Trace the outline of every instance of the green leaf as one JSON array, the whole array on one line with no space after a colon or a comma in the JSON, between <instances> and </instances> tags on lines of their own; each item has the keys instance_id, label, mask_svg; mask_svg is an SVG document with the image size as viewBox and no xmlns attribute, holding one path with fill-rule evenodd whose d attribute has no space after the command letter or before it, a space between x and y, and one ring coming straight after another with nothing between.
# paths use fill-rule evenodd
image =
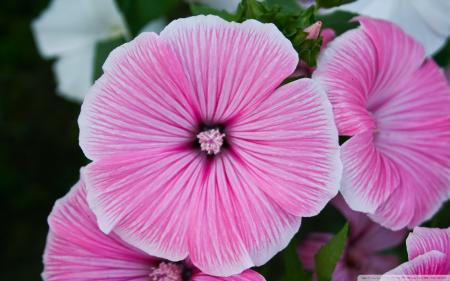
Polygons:
<instances>
[{"instance_id":1,"label":"green leaf","mask_svg":"<svg viewBox=\"0 0 450 281\"><path fill-rule=\"evenodd\" d=\"M120 38L107 39L96 44L95 54L94 61L94 70L93 75L94 73L93 82L97 79L102 75L103 71L102 72L102 67L106 59L112 50L126 42L124 38L120 36Z\"/></svg>"},{"instance_id":2,"label":"green leaf","mask_svg":"<svg viewBox=\"0 0 450 281\"><path fill-rule=\"evenodd\" d=\"M224 10L218 10L205 5L195 3L191 3L190 6L191 13L194 15L207 15L209 14L218 16L228 21L234 21L236 20L236 16Z\"/></svg>"},{"instance_id":3,"label":"green leaf","mask_svg":"<svg viewBox=\"0 0 450 281\"><path fill-rule=\"evenodd\" d=\"M444 67L444 68L449 66L450 62L450 39L448 39L444 47L437 53L433 56L433 58L439 66Z\"/></svg>"},{"instance_id":4,"label":"green leaf","mask_svg":"<svg viewBox=\"0 0 450 281\"><path fill-rule=\"evenodd\" d=\"M319 252L315 255L315 270L317 277L317 281L329 281L332 279L332 275L335 269L337 263L342 255L345 248L347 238L348 234L348 223L346 223L342 229L326 244L320 248Z\"/></svg>"},{"instance_id":5,"label":"green leaf","mask_svg":"<svg viewBox=\"0 0 450 281\"><path fill-rule=\"evenodd\" d=\"M118 6L124 15L128 25L128 27L132 35L137 35L140 30L150 21L166 15L174 8L181 3L181 0L116 0Z\"/></svg>"},{"instance_id":6,"label":"green leaf","mask_svg":"<svg viewBox=\"0 0 450 281\"><path fill-rule=\"evenodd\" d=\"M291 11L299 10L301 9L298 3L298 0L265 0L265 1L269 6L273 6L278 5L287 11Z\"/></svg>"},{"instance_id":7,"label":"green leaf","mask_svg":"<svg viewBox=\"0 0 450 281\"><path fill-rule=\"evenodd\" d=\"M330 8L338 6L349 3L356 1L354 0L316 0L316 2L319 7L326 8Z\"/></svg>"},{"instance_id":8,"label":"green leaf","mask_svg":"<svg viewBox=\"0 0 450 281\"><path fill-rule=\"evenodd\" d=\"M236 17L240 19L240 21L243 21L247 19L256 19L262 21L264 15L266 15L269 11L269 7L264 3L266 2L260 2L257 0L244 0L239 3L236 15Z\"/></svg>"},{"instance_id":9,"label":"green leaf","mask_svg":"<svg viewBox=\"0 0 450 281\"><path fill-rule=\"evenodd\" d=\"M350 29L356 28L359 24L355 21L351 21L357 14L341 11L337 11L335 12L330 14L324 15L319 15L318 14L317 19L322 21L323 23L323 28L332 28L336 33L336 35L339 35Z\"/></svg>"},{"instance_id":10,"label":"green leaf","mask_svg":"<svg viewBox=\"0 0 450 281\"><path fill-rule=\"evenodd\" d=\"M282 252L282 256L284 268L284 273L280 281L305 281L310 280L311 274L305 271L304 270L300 262L299 258L297 254L297 243L293 240L286 249Z\"/></svg>"}]
</instances>

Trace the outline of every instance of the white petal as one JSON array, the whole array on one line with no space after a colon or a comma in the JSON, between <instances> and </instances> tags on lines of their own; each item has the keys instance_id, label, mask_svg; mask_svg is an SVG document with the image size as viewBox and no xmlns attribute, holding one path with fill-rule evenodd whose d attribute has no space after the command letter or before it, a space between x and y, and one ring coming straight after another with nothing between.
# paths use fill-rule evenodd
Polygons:
<instances>
[{"instance_id":1,"label":"white petal","mask_svg":"<svg viewBox=\"0 0 450 281\"><path fill-rule=\"evenodd\" d=\"M147 23L141 30L139 33L146 32L154 32L159 34L164 28L167 24L167 20L165 18L161 17Z\"/></svg>"},{"instance_id":2,"label":"white petal","mask_svg":"<svg viewBox=\"0 0 450 281\"><path fill-rule=\"evenodd\" d=\"M54 65L54 70L58 86L57 90L59 94L71 100L81 102L83 101L85 95L93 82L95 46L91 45L69 53L60 58Z\"/></svg>"},{"instance_id":3,"label":"white petal","mask_svg":"<svg viewBox=\"0 0 450 281\"><path fill-rule=\"evenodd\" d=\"M77 1L69 0L53 0L48 8L32 23L32 27L37 44L39 50L44 57L50 57L73 51L77 49L91 45L101 40L122 35L127 35L127 30L123 19L113 0L81 0Z\"/></svg>"},{"instance_id":4,"label":"white petal","mask_svg":"<svg viewBox=\"0 0 450 281\"><path fill-rule=\"evenodd\" d=\"M411 0L411 5L413 5L422 16L422 17L434 31L444 36L450 36L450 1L446 0L435 0L431 1L415 0Z\"/></svg>"},{"instance_id":5,"label":"white petal","mask_svg":"<svg viewBox=\"0 0 450 281\"><path fill-rule=\"evenodd\" d=\"M338 9L371 16L376 18L385 19L389 19L394 17L396 12L395 8L400 4L398 0L361 0L345 5L340 6Z\"/></svg>"}]
</instances>

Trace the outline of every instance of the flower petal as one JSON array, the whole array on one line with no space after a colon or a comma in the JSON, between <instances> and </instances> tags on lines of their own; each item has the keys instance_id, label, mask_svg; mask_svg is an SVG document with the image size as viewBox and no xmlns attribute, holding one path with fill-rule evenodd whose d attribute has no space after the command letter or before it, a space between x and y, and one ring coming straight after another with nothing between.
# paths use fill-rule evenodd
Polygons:
<instances>
[{"instance_id":1,"label":"flower petal","mask_svg":"<svg viewBox=\"0 0 450 281\"><path fill-rule=\"evenodd\" d=\"M82 102L93 82L94 73L94 57L95 47L91 45L80 49L69 52L59 59L57 61L54 65L54 72L55 72L58 85L57 89L59 94L71 100L78 102Z\"/></svg>"},{"instance_id":2,"label":"flower petal","mask_svg":"<svg viewBox=\"0 0 450 281\"><path fill-rule=\"evenodd\" d=\"M193 281L265 281L265 278L258 273L252 270L246 270L240 274L227 277L222 277L207 275L203 273L200 273L194 274L190 280Z\"/></svg>"},{"instance_id":3,"label":"flower petal","mask_svg":"<svg viewBox=\"0 0 450 281\"><path fill-rule=\"evenodd\" d=\"M339 155L339 149L336 130L329 102L324 92L311 79L299 79L280 88L250 114L243 116L230 125L228 132L229 140L239 161L245 169L250 171L250 175L255 185L281 206L285 210L296 216L312 216L317 215L338 191L342 166Z\"/></svg>"},{"instance_id":4,"label":"flower petal","mask_svg":"<svg viewBox=\"0 0 450 281\"><path fill-rule=\"evenodd\" d=\"M190 225L190 210L196 205L194 188L198 188L202 174L201 160L196 152L169 150L163 149L124 155L120 155L104 158L88 165L84 173L88 194L88 204L96 215L100 229L106 233L113 231L124 240L151 255L175 261L183 260L188 255L186 238L188 229Z\"/></svg>"},{"instance_id":5,"label":"flower petal","mask_svg":"<svg viewBox=\"0 0 450 281\"><path fill-rule=\"evenodd\" d=\"M343 214L348 221L350 226L350 231L349 240L353 247L358 249L363 252L370 253L375 253L398 245L403 241L406 236L406 230L396 231L392 231L375 223L364 213L358 212L351 210L344 200L342 196L338 195L332 200L332 204Z\"/></svg>"},{"instance_id":6,"label":"flower petal","mask_svg":"<svg viewBox=\"0 0 450 281\"><path fill-rule=\"evenodd\" d=\"M397 255L372 255L374 256L369 256L366 260L364 257L362 263L361 267L364 269L356 275L363 274L382 274L390 270L391 270L400 264L400 261ZM366 242L370 243L370 241Z\"/></svg>"},{"instance_id":7,"label":"flower petal","mask_svg":"<svg viewBox=\"0 0 450 281\"><path fill-rule=\"evenodd\" d=\"M431 55L444 45L450 32L450 21L447 15L450 8L448 1L444 0L438 0L430 2L426 1L418 0L405 1L401 0L360 0L349 4L343 5L329 11L340 10L347 11L379 19L387 20L396 24L400 27L407 33L412 36L424 46L427 55Z\"/></svg>"},{"instance_id":8,"label":"flower petal","mask_svg":"<svg viewBox=\"0 0 450 281\"><path fill-rule=\"evenodd\" d=\"M96 224L94 215L87 206L84 183L80 180L65 197L57 201L48 219L50 230L44 255L44 271L42 275L43 279L47 281L76 280L81 281L106 279L115 281L136 280L147 277L151 267L157 260L124 243L114 235L107 236L99 230Z\"/></svg>"},{"instance_id":9,"label":"flower petal","mask_svg":"<svg viewBox=\"0 0 450 281\"><path fill-rule=\"evenodd\" d=\"M420 255L432 250L436 250L441 252L445 254L450 257L450 228L442 229L436 228L432 228L416 227L413 231L408 237L406 241L409 259L411 260Z\"/></svg>"},{"instance_id":10,"label":"flower petal","mask_svg":"<svg viewBox=\"0 0 450 281\"><path fill-rule=\"evenodd\" d=\"M300 218L288 214L267 196L259 190L246 170L233 155L224 153L211 163L203 183L196 192L200 195L196 200L197 204L192 215L192 223L189 234L189 254L193 263L204 272L215 275L226 276L239 273L243 270L255 265L261 265L265 263L288 244L290 240L298 230L300 226Z\"/></svg>"},{"instance_id":11,"label":"flower petal","mask_svg":"<svg viewBox=\"0 0 450 281\"><path fill-rule=\"evenodd\" d=\"M400 184L399 172L397 166L374 145L373 135L371 130L354 136L349 140L343 144L341 152L344 169L341 190L343 196L348 204L353 210L370 213L375 212L379 205L386 201L392 193Z\"/></svg>"},{"instance_id":12,"label":"flower petal","mask_svg":"<svg viewBox=\"0 0 450 281\"><path fill-rule=\"evenodd\" d=\"M375 144L382 153L391 159L399 169L400 173L403 191L398 192L401 196L405 195L411 198L409 212L412 216L407 225L413 227L430 218L450 196L450 90L442 71L430 59L406 81L400 82L398 88L393 94L393 98L378 108L374 114L378 121L379 132L376 137ZM375 217L381 217L377 221L382 221L384 209L380 205L380 210L376 212ZM388 201L397 207L399 197L393 195L393 199ZM396 224L389 223L392 227ZM405 202L405 197L401 200ZM397 225L401 227L405 225Z\"/></svg>"},{"instance_id":13,"label":"flower petal","mask_svg":"<svg viewBox=\"0 0 450 281\"><path fill-rule=\"evenodd\" d=\"M161 39L170 44L182 63L184 72L187 74L200 109L202 119L205 123L220 124L227 124L247 111L251 111L263 100L274 91L277 86L295 70L298 62L298 56L292 45L273 24L266 24L253 20L248 20L242 23L230 23L216 16L199 16L176 20L169 24L161 33Z\"/></svg>"},{"instance_id":14,"label":"flower petal","mask_svg":"<svg viewBox=\"0 0 450 281\"><path fill-rule=\"evenodd\" d=\"M392 277L389 277L389 275L415 275L413 276L422 275L445 275L450 273L450 268L449 257L443 253L438 251L433 250L424 254L420 255L409 261L404 263L396 268L384 274L380 281L389 280L397 280ZM405 280L405 277L399 276L399 280Z\"/></svg>"},{"instance_id":15,"label":"flower petal","mask_svg":"<svg viewBox=\"0 0 450 281\"><path fill-rule=\"evenodd\" d=\"M353 136L342 148L342 156L344 168L342 194L352 209L369 213L372 219L391 229L400 229L407 226L412 227L431 217L449 196L450 188L450 91L445 78L432 61L424 61L423 48L393 24L383 21L363 17L359 17L362 28L348 32L332 42L320 60L319 65L314 77L324 84L332 103L340 133Z\"/></svg>"},{"instance_id":16,"label":"flower petal","mask_svg":"<svg viewBox=\"0 0 450 281\"><path fill-rule=\"evenodd\" d=\"M94 45L98 41L120 35L127 35L125 23L116 5L114 0L98 0L94 1L88 0L73 1L69 0L53 0L50 5L40 17L34 21L32 25L34 34L38 48L44 57L51 57L65 54L79 49L85 47Z\"/></svg>"},{"instance_id":17,"label":"flower petal","mask_svg":"<svg viewBox=\"0 0 450 281\"><path fill-rule=\"evenodd\" d=\"M353 246L363 251L376 253L385 250L392 248L401 244L406 236L406 230L394 231L383 227L373 222L372 221L370 225L367 229L366 228L367 232L360 236L356 243L355 242Z\"/></svg>"},{"instance_id":18,"label":"flower petal","mask_svg":"<svg viewBox=\"0 0 450 281\"><path fill-rule=\"evenodd\" d=\"M109 56L103 67L105 74L97 81L88 94L82 107L79 119L80 135L80 144L86 156L92 160L120 153L133 152L170 146L182 146L191 145L191 140L195 138L193 124L197 123L195 108L191 106L192 100L185 76L182 71L180 64L174 53L168 48L167 44L161 43L156 34L152 33L143 33L134 40L114 50Z\"/></svg>"},{"instance_id":19,"label":"flower petal","mask_svg":"<svg viewBox=\"0 0 450 281\"><path fill-rule=\"evenodd\" d=\"M376 126L371 113L366 106L367 100L372 96L379 97L374 100L379 101L392 91L392 85L396 85L398 77L406 77L417 69L424 60L423 48L411 38L405 34L396 26L387 22L363 17L357 17L362 26L358 29L349 31L332 41L319 59L317 70L313 73L313 78L319 80L324 86L332 103L337 125L341 135L352 135L372 129ZM373 102L372 107L377 107L377 102ZM408 68L402 67L408 64Z\"/></svg>"},{"instance_id":20,"label":"flower petal","mask_svg":"<svg viewBox=\"0 0 450 281\"><path fill-rule=\"evenodd\" d=\"M297 252L302 265L306 270L310 271L314 271L315 267L315 256L318 252L322 246L323 246L333 238L333 235L328 233L311 233L300 243Z\"/></svg>"}]
</instances>

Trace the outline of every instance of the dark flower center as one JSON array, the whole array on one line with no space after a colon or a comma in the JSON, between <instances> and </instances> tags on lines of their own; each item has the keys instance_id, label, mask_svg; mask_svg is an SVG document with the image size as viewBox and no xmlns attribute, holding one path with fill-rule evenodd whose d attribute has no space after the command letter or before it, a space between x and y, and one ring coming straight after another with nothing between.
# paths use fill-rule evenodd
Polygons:
<instances>
[{"instance_id":1,"label":"dark flower center","mask_svg":"<svg viewBox=\"0 0 450 281\"><path fill-rule=\"evenodd\" d=\"M194 146L202 151L204 151L208 157L212 157L218 154L229 146L226 139L226 134L224 131L224 126L220 125L208 125L202 124L199 126L199 130L196 136L196 138Z\"/></svg>"},{"instance_id":2,"label":"dark flower center","mask_svg":"<svg viewBox=\"0 0 450 281\"><path fill-rule=\"evenodd\" d=\"M152 267L149 275L150 281L188 281L192 274L192 270L188 267L182 263L176 263L163 261L157 266Z\"/></svg>"}]
</instances>

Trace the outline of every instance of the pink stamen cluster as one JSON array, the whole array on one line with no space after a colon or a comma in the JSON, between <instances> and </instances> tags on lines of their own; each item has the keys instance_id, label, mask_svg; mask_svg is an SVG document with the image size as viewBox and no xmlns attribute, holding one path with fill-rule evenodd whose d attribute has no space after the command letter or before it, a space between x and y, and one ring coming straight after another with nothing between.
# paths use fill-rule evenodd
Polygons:
<instances>
[{"instance_id":1,"label":"pink stamen cluster","mask_svg":"<svg viewBox=\"0 0 450 281\"><path fill-rule=\"evenodd\" d=\"M150 279L148 280L153 281L182 281L182 269L177 265L173 263L161 262L158 267L154 268L149 275Z\"/></svg>"},{"instance_id":2,"label":"pink stamen cluster","mask_svg":"<svg viewBox=\"0 0 450 281\"><path fill-rule=\"evenodd\" d=\"M199 143L201 147L201 150L206 152L209 155L213 154L214 155L218 154L223 144L223 138L226 136L217 129L211 129L202 132L197 135L198 140L199 138Z\"/></svg>"}]
</instances>

